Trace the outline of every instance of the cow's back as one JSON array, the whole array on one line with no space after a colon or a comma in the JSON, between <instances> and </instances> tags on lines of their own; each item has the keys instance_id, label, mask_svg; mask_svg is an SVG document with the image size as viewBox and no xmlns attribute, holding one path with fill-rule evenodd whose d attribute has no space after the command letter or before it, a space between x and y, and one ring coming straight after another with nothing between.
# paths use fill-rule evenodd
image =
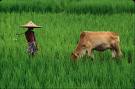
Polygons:
<instances>
[{"instance_id":1,"label":"cow's back","mask_svg":"<svg viewBox=\"0 0 135 89\"><path fill-rule=\"evenodd\" d=\"M80 38L84 38L85 36L85 39L92 39L94 40L99 39L103 39L101 38L106 39L112 39L110 38L115 39L119 37L118 34L119 33L111 32L93 32L89 31L85 31L81 33Z\"/></svg>"},{"instance_id":2,"label":"cow's back","mask_svg":"<svg viewBox=\"0 0 135 89\"><path fill-rule=\"evenodd\" d=\"M89 31L85 31L81 33L80 38L80 39L89 41L92 45L98 45L102 43L107 44L109 44L113 41L119 41L119 37L117 33L113 32L93 32Z\"/></svg>"}]
</instances>

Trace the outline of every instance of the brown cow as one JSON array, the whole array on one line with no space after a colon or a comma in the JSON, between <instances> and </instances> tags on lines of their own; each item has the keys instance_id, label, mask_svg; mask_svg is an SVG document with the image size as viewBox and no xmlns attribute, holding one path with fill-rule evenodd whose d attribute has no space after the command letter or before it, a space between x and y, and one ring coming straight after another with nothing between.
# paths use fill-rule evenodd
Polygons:
<instances>
[{"instance_id":1,"label":"brown cow","mask_svg":"<svg viewBox=\"0 0 135 89\"><path fill-rule=\"evenodd\" d=\"M105 49L110 49L112 52L112 57L117 57L122 56L122 55L120 48L119 43L120 42L118 34L113 32L97 32L85 31L80 34L80 39L75 50L74 51L71 56L74 59L76 59L83 56L85 54L86 54L91 57L93 58L94 56L92 55L93 51L93 50L102 51L107 50Z\"/></svg>"}]
</instances>

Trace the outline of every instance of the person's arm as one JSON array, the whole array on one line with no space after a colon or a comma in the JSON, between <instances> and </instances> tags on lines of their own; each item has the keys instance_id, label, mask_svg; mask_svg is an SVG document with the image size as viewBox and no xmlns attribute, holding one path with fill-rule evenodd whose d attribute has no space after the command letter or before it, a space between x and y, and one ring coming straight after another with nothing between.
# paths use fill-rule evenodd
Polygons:
<instances>
[{"instance_id":1,"label":"person's arm","mask_svg":"<svg viewBox=\"0 0 135 89\"><path fill-rule=\"evenodd\" d=\"M32 32L33 34L33 39L36 43L36 40L34 32Z\"/></svg>"},{"instance_id":2,"label":"person's arm","mask_svg":"<svg viewBox=\"0 0 135 89\"><path fill-rule=\"evenodd\" d=\"M28 42L29 42L28 35L27 37L28 33L26 31L25 33L25 37L27 41Z\"/></svg>"}]
</instances>

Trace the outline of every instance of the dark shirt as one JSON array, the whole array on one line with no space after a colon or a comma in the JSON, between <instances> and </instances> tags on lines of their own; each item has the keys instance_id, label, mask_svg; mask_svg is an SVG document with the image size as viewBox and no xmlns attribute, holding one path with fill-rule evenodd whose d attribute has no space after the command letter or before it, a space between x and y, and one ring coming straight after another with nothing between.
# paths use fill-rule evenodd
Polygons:
<instances>
[{"instance_id":1,"label":"dark shirt","mask_svg":"<svg viewBox=\"0 0 135 89\"><path fill-rule=\"evenodd\" d=\"M35 36L33 31L29 30L25 32L25 35L27 42L31 42L36 41Z\"/></svg>"}]
</instances>

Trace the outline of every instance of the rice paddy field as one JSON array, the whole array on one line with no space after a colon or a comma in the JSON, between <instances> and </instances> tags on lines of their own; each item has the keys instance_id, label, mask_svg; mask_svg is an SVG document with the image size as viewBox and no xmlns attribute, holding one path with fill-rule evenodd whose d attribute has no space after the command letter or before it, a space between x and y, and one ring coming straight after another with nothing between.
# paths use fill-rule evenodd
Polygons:
<instances>
[{"instance_id":1,"label":"rice paddy field","mask_svg":"<svg viewBox=\"0 0 135 89\"><path fill-rule=\"evenodd\" d=\"M134 55L135 39L134 35L135 31L135 3L131 0L75 0L19 0L1 0L0 3L0 89L30 89L28 88L35 89L45 88L52 89L50 88L66 89L64 88L73 89L84 89L82 88L91 89L135 89L135 57ZM70 56L75 48L79 39L79 36L82 31L110 31L117 32L120 37L120 45L122 50L123 56L120 58L111 58L111 51L99 52L95 51L94 54L95 57L93 61L88 57L84 57L77 60L79 61L73 62ZM27 43L24 34L18 36L17 33L22 33L27 30L19 26L26 23L30 20L39 25L43 26L43 28L36 29L34 30L38 44L39 49L37 54L33 57L29 57L27 53Z\"/></svg>"}]
</instances>

